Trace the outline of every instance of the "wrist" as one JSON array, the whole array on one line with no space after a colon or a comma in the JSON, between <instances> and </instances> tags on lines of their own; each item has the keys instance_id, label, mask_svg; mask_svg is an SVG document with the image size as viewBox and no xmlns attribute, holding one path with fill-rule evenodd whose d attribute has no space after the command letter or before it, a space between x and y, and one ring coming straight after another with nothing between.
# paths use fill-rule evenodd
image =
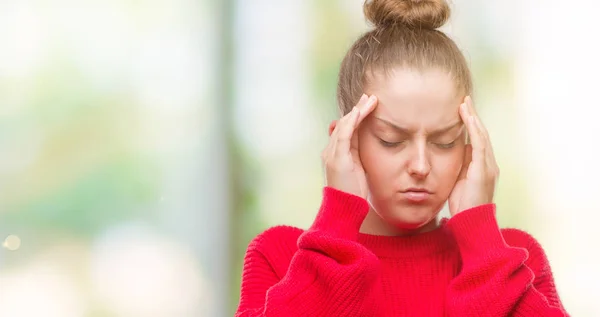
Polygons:
<instances>
[{"instance_id":1,"label":"wrist","mask_svg":"<svg viewBox=\"0 0 600 317\"><path fill-rule=\"evenodd\" d=\"M492 202L467 209L453 216L447 223L448 229L453 233L463 257L467 257L474 256L480 253L507 247L496 219L496 205Z\"/></svg>"},{"instance_id":2,"label":"wrist","mask_svg":"<svg viewBox=\"0 0 600 317\"><path fill-rule=\"evenodd\" d=\"M369 205L366 199L326 185L323 190L323 199L318 213L310 229L313 230L326 231L341 238L356 240L358 235L359 230L369 210Z\"/></svg>"}]
</instances>

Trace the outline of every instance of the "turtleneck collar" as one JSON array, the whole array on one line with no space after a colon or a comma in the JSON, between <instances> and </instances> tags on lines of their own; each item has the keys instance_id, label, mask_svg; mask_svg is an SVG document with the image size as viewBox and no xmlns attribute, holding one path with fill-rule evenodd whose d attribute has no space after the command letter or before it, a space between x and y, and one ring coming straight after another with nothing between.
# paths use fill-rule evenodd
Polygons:
<instances>
[{"instance_id":1,"label":"turtleneck collar","mask_svg":"<svg viewBox=\"0 0 600 317\"><path fill-rule=\"evenodd\" d=\"M357 241L370 250L378 257L394 258L421 257L429 256L449 249L455 245L453 237L446 227L446 223L448 219L442 219L437 229L427 232L413 235L401 236L383 236L363 233L359 233Z\"/></svg>"}]
</instances>

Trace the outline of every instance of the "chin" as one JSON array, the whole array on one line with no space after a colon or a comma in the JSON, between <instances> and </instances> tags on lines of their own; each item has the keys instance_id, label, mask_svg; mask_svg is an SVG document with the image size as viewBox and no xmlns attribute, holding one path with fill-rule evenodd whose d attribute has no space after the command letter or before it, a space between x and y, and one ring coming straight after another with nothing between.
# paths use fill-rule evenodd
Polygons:
<instances>
[{"instance_id":1,"label":"chin","mask_svg":"<svg viewBox=\"0 0 600 317\"><path fill-rule=\"evenodd\" d=\"M412 230L417 230L425 226L430 223L436 219L435 215L430 218L428 218L425 220L412 221L408 220L400 219L394 219L392 223L392 225L398 229L411 231Z\"/></svg>"},{"instance_id":2,"label":"chin","mask_svg":"<svg viewBox=\"0 0 600 317\"><path fill-rule=\"evenodd\" d=\"M394 208L383 214L379 212L375 209L378 214L387 222L399 229L404 230L417 230L434 221L439 213L439 210L435 210L434 208L426 206L405 206L407 207Z\"/></svg>"},{"instance_id":3,"label":"chin","mask_svg":"<svg viewBox=\"0 0 600 317\"><path fill-rule=\"evenodd\" d=\"M429 221L413 223L412 222L398 221L395 222L391 224L398 229L410 231L419 229L430 223L432 219L429 220Z\"/></svg>"}]
</instances>

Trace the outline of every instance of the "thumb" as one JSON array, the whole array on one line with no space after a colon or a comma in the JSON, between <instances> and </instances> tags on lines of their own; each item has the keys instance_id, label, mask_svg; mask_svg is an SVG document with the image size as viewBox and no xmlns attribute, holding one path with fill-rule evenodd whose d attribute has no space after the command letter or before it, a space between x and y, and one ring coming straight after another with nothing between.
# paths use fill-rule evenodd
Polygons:
<instances>
[{"instance_id":1,"label":"thumb","mask_svg":"<svg viewBox=\"0 0 600 317\"><path fill-rule=\"evenodd\" d=\"M465 145L463 162L460 173L458 179L463 179L466 177L469 165L470 165L472 158L472 148L471 144L466 144L468 145Z\"/></svg>"}]
</instances>

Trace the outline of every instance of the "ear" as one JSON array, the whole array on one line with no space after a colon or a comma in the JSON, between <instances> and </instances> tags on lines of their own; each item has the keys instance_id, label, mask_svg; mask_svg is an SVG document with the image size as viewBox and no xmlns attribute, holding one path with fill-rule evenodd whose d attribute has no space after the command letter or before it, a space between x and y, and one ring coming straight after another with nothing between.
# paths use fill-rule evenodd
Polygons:
<instances>
[{"instance_id":1,"label":"ear","mask_svg":"<svg viewBox=\"0 0 600 317\"><path fill-rule=\"evenodd\" d=\"M329 128L329 136L331 136L337 124L338 120L334 120L330 123Z\"/></svg>"}]
</instances>

